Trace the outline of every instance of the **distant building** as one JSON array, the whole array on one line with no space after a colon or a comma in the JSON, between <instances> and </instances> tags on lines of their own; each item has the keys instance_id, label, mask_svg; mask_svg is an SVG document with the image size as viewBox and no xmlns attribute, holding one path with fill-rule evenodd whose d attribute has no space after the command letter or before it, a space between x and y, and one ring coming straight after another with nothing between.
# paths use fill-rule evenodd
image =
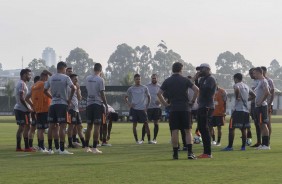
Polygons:
<instances>
[{"instance_id":1,"label":"distant building","mask_svg":"<svg viewBox=\"0 0 282 184\"><path fill-rule=\"evenodd\" d=\"M46 65L49 67L53 66L52 65L56 66L57 65L56 54L53 48L47 47L46 47L44 51L43 49L42 58L42 59L46 61Z\"/></svg>"}]
</instances>

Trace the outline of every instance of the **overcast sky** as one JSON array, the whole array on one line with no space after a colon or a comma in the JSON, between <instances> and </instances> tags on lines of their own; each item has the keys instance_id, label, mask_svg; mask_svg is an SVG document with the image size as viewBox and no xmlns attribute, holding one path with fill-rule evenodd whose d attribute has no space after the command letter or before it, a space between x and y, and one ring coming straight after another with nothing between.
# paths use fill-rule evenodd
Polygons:
<instances>
[{"instance_id":1,"label":"overcast sky","mask_svg":"<svg viewBox=\"0 0 282 184\"><path fill-rule=\"evenodd\" d=\"M219 54L228 50L234 53L239 52L255 65L268 65L275 58L282 64L282 1L278 0L151 0L52 0L0 0L0 61L5 69L21 68L21 59L23 55L25 68L33 58L41 58L42 51L48 46L53 48L57 55L65 59L71 50L77 47L83 48L95 62L101 62L105 68L109 57L115 50L117 45L125 43L133 47L146 45L155 51L160 40L164 40L169 48L180 54L185 61L191 63L195 66L202 62L210 63L215 71L214 64Z\"/></svg>"}]
</instances>

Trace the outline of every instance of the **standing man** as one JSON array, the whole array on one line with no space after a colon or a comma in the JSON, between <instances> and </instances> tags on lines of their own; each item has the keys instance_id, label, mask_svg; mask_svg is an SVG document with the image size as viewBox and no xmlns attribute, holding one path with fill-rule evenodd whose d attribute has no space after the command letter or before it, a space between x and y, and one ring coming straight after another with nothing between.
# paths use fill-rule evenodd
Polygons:
<instances>
[{"instance_id":1,"label":"standing man","mask_svg":"<svg viewBox=\"0 0 282 184\"><path fill-rule=\"evenodd\" d=\"M268 108L269 124L268 122L269 135L269 140L272 132L271 119L271 117L273 109L273 101L274 97L275 89L274 83L272 79L266 76L267 72L267 68L264 66L262 66L263 74L264 77L267 81L269 86L269 90L270 94L267 99Z\"/></svg>"},{"instance_id":2,"label":"standing man","mask_svg":"<svg viewBox=\"0 0 282 184\"><path fill-rule=\"evenodd\" d=\"M45 95L44 92L44 82L48 80L48 76L52 75L49 71L45 70L40 74L40 80L35 83L31 88L31 92L26 96L26 99L29 104L32 104L34 111L36 119L36 124L38 140L39 151L43 153L47 153L49 152L45 149L44 142L44 130L48 128L49 127L48 122L48 110L51 103L51 98ZM32 101L29 100L31 99Z\"/></svg>"},{"instance_id":3,"label":"standing man","mask_svg":"<svg viewBox=\"0 0 282 184\"><path fill-rule=\"evenodd\" d=\"M211 75L211 69L209 65L209 64L204 63L199 66L195 69L198 71L195 76L195 83L199 88L198 105L199 103L198 116L198 127L202 137L204 149L204 153L197 157L199 158L212 158L211 149L211 139L208 125L215 107L214 102L214 96L216 89L216 82L215 78Z\"/></svg>"},{"instance_id":4,"label":"standing man","mask_svg":"<svg viewBox=\"0 0 282 184\"><path fill-rule=\"evenodd\" d=\"M29 147L28 136L29 129L30 123L30 112L34 111L30 107L25 100L25 98L28 93L28 89L26 83L30 81L31 77L31 70L29 69L22 69L20 73L20 79L17 84L15 89L16 95L16 103L14 107L14 111L16 120L18 127L17 133L16 134L17 144L16 151L20 152L22 151L29 152L33 152L34 150ZM21 147L21 141L22 137L24 137L25 148L24 151Z\"/></svg>"},{"instance_id":5,"label":"standing man","mask_svg":"<svg viewBox=\"0 0 282 184\"><path fill-rule=\"evenodd\" d=\"M148 144L154 144L151 140L150 134L150 130L148 125L148 121L147 114L146 112L150 103L151 99L149 92L147 87L141 84L141 78L139 74L134 74L134 79L135 85L131 86L127 91L127 95L125 97L125 101L128 106L129 106L130 110L130 119L133 123L133 132L135 140L137 144L142 144L143 142L142 140L138 142L137 127L137 123L143 123L143 126L144 124L148 139ZM130 98L130 103L129 100L129 96Z\"/></svg>"},{"instance_id":6,"label":"standing man","mask_svg":"<svg viewBox=\"0 0 282 184\"><path fill-rule=\"evenodd\" d=\"M49 109L48 116L48 121L50 122L50 126L51 130L55 130L55 135L52 136L57 137L61 138L60 139L59 145L60 149L58 150L59 154L74 154L65 150L65 133L66 125L69 120L68 119L68 107L70 104L76 88L69 77L66 74L66 70L67 66L66 63L61 61L57 65L57 73L51 76L45 83L44 88L44 92L48 97L52 98L52 101ZM69 96L68 89L69 88L71 88L71 92ZM57 142L55 142L55 147L56 146ZM59 136L58 133L58 129L59 131ZM50 87L50 91L49 93L49 89Z\"/></svg>"},{"instance_id":7,"label":"standing man","mask_svg":"<svg viewBox=\"0 0 282 184\"><path fill-rule=\"evenodd\" d=\"M105 95L105 84L104 79L100 77L100 75L102 71L102 66L99 62L94 65L94 74L90 75L86 78L87 100L87 105L86 109L87 117L87 130L85 136L85 142L86 152L91 152L95 154L100 154L103 152L99 150L98 150L97 146L99 139L99 137L100 127L103 121L104 107L105 105L106 113L107 115L108 111L108 107ZM89 148L89 142L91 133L93 126L94 123L93 144L93 149Z\"/></svg>"},{"instance_id":8,"label":"standing man","mask_svg":"<svg viewBox=\"0 0 282 184\"><path fill-rule=\"evenodd\" d=\"M249 88L246 84L242 82L243 77L241 73L236 73L233 77L235 83L233 87L234 89L235 99L235 103L234 107L229 126L229 142L228 146L221 150L224 151L233 151L233 143L235 135L235 128L239 128L241 130L242 134L242 142L241 151L245 151L246 140L247 134L246 129L251 127L250 126L249 112L248 105L247 106L248 102L249 101L255 98L255 95L253 91L249 89Z\"/></svg>"},{"instance_id":9,"label":"standing man","mask_svg":"<svg viewBox=\"0 0 282 184\"><path fill-rule=\"evenodd\" d=\"M160 101L158 99L157 94L160 88L160 86L157 82L157 74L152 74L151 79L151 83L147 85L148 90L151 97L151 101L147 110L148 120L154 122L154 132L153 143L156 144L157 142L157 137L159 129L159 123L158 123L161 117L162 113ZM145 128L144 126L143 128Z\"/></svg>"},{"instance_id":10,"label":"standing man","mask_svg":"<svg viewBox=\"0 0 282 184\"><path fill-rule=\"evenodd\" d=\"M173 155L173 159L178 159L178 134L179 130L184 129L186 134L186 145L188 152L188 159L198 159L193 153L192 148L193 140L191 131L192 127L191 116L189 112L189 106L192 106L194 104L198 94L198 88L187 78L182 76L182 72L183 64L179 62L175 62L172 66L172 70L173 74L168 78L164 81L158 93L158 96L162 104L166 106L170 106L170 113L169 118L170 128L172 131L172 137ZM187 91L188 93L188 88L192 88L194 92L194 96L190 102L188 99ZM169 100L170 100L170 105L166 102L163 96L163 93L166 93Z\"/></svg>"},{"instance_id":11,"label":"standing man","mask_svg":"<svg viewBox=\"0 0 282 184\"><path fill-rule=\"evenodd\" d=\"M68 147L72 148L76 147L73 144L73 130L77 128L77 132L80 138L82 145L82 147L85 147L85 142L84 137L82 131L82 122L81 117L79 111L79 102L82 98L79 84L78 83L78 78L76 74L70 74L70 77L73 83L76 87L76 90L72 98L69 108L68 112L71 117L71 122L69 122L68 133L68 143L69 143ZM70 91L70 88L69 89Z\"/></svg>"},{"instance_id":12,"label":"standing man","mask_svg":"<svg viewBox=\"0 0 282 184\"><path fill-rule=\"evenodd\" d=\"M263 77L263 71L260 67L256 67L253 71L253 73L254 77L258 80L258 84L254 91L255 91L256 96L255 101L255 105L256 119L259 121L262 138L262 145L261 145L256 149L263 150L270 150L269 141L269 131L268 126L269 122L268 115L268 109L267 98L269 94L270 96L269 88L267 80Z\"/></svg>"},{"instance_id":13,"label":"standing man","mask_svg":"<svg viewBox=\"0 0 282 184\"><path fill-rule=\"evenodd\" d=\"M227 94L225 90L224 89L219 87L217 83L217 87L216 92L214 96L214 100L215 108L212 117L212 119L209 125L210 129L210 133L212 138L212 145L220 146L221 145L220 140L221 142L222 130L222 125L223 127L225 123L226 109ZM214 127L217 127L218 137L217 136L217 141L215 141L215 132Z\"/></svg>"}]
</instances>

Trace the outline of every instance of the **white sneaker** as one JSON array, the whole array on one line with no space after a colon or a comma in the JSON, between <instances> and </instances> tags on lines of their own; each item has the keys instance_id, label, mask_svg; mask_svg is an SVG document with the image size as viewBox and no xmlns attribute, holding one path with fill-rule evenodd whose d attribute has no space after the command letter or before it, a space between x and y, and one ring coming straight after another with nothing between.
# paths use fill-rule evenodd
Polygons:
<instances>
[{"instance_id":1,"label":"white sneaker","mask_svg":"<svg viewBox=\"0 0 282 184\"><path fill-rule=\"evenodd\" d=\"M39 150L38 151L42 153L48 153L50 152L46 149L39 148Z\"/></svg>"},{"instance_id":2,"label":"white sneaker","mask_svg":"<svg viewBox=\"0 0 282 184\"><path fill-rule=\"evenodd\" d=\"M85 150L85 152L92 152L91 148L90 147L86 147Z\"/></svg>"},{"instance_id":3,"label":"white sneaker","mask_svg":"<svg viewBox=\"0 0 282 184\"><path fill-rule=\"evenodd\" d=\"M148 141L148 144L156 144L156 142L152 141Z\"/></svg>"},{"instance_id":4,"label":"white sneaker","mask_svg":"<svg viewBox=\"0 0 282 184\"><path fill-rule=\"evenodd\" d=\"M221 143L216 143L216 146L221 146Z\"/></svg>"},{"instance_id":5,"label":"white sneaker","mask_svg":"<svg viewBox=\"0 0 282 184\"><path fill-rule=\"evenodd\" d=\"M96 148L92 148L92 153L95 154L102 154L102 151L101 151Z\"/></svg>"},{"instance_id":6,"label":"white sneaker","mask_svg":"<svg viewBox=\"0 0 282 184\"><path fill-rule=\"evenodd\" d=\"M143 140L139 140L141 141L136 141L136 144L143 144Z\"/></svg>"},{"instance_id":7,"label":"white sneaker","mask_svg":"<svg viewBox=\"0 0 282 184\"><path fill-rule=\"evenodd\" d=\"M55 153L59 153L60 151L60 149L56 149L55 147L54 152Z\"/></svg>"},{"instance_id":8,"label":"white sneaker","mask_svg":"<svg viewBox=\"0 0 282 184\"><path fill-rule=\"evenodd\" d=\"M212 145L216 145L216 141L212 141L211 143Z\"/></svg>"},{"instance_id":9,"label":"white sneaker","mask_svg":"<svg viewBox=\"0 0 282 184\"><path fill-rule=\"evenodd\" d=\"M270 150L270 147L268 146L263 145L259 147L257 147L258 149L256 150Z\"/></svg>"},{"instance_id":10,"label":"white sneaker","mask_svg":"<svg viewBox=\"0 0 282 184\"><path fill-rule=\"evenodd\" d=\"M51 149L49 149L48 152L48 154L54 154L54 151Z\"/></svg>"},{"instance_id":11,"label":"white sneaker","mask_svg":"<svg viewBox=\"0 0 282 184\"><path fill-rule=\"evenodd\" d=\"M153 140L154 144L158 144L157 143L156 139Z\"/></svg>"},{"instance_id":12,"label":"white sneaker","mask_svg":"<svg viewBox=\"0 0 282 184\"><path fill-rule=\"evenodd\" d=\"M75 148L82 147L82 145L81 144L77 142L73 142L73 144Z\"/></svg>"},{"instance_id":13,"label":"white sneaker","mask_svg":"<svg viewBox=\"0 0 282 184\"><path fill-rule=\"evenodd\" d=\"M66 150L62 151L60 149L59 154L70 155L75 153L72 153Z\"/></svg>"},{"instance_id":14,"label":"white sneaker","mask_svg":"<svg viewBox=\"0 0 282 184\"><path fill-rule=\"evenodd\" d=\"M254 149L259 150L262 148L262 145L260 145Z\"/></svg>"}]
</instances>

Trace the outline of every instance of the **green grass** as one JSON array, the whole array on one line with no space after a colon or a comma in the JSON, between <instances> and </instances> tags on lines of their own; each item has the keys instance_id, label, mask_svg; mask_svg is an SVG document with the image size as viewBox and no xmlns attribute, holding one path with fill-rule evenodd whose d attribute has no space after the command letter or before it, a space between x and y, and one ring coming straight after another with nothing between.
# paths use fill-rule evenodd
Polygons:
<instances>
[{"instance_id":1,"label":"green grass","mask_svg":"<svg viewBox=\"0 0 282 184\"><path fill-rule=\"evenodd\" d=\"M187 152L180 151L179 160L171 160L172 156L171 145L169 144L170 136L167 123L161 123L158 139L158 144L154 145L142 144L144 145L135 145L132 133L132 128L130 123L114 123L111 138L112 147L102 147L103 155L95 155L83 152L83 149L72 149L75 155L44 155L40 153L19 153L15 152L15 134L17 127L14 121L14 117L0 117L0 183L69 183L101 183L105 184L109 183L113 184L120 183L180 183L229 183L280 183L282 179L282 157L282 144L281 140L282 124L277 123L273 123L273 133L271 139L271 150L259 151L249 148L245 152L239 151L240 147L240 140L239 130L237 130L235 139L233 152L221 152L220 149L227 144L227 124L223 129L222 147L212 147L214 159L191 160L187 160ZM194 145L193 149L198 156L202 151L202 145ZM282 117L273 116L273 122L282 122ZM139 138L141 134L141 125L138 125ZM152 132L153 127L150 123L151 131ZM253 136L255 136L255 132L253 128Z\"/></svg>"}]
</instances>

